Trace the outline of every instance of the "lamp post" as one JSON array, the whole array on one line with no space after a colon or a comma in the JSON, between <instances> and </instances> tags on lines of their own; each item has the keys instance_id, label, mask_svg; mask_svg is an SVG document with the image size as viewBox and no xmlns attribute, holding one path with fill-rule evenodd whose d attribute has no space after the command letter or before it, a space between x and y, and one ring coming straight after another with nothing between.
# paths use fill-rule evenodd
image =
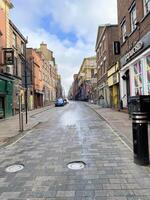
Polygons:
<instances>
[{"instance_id":1,"label":"lamp post","mask_svg":"<svg viewBox=\"0 0 150 200\"><path fill-rule=\"evenodd\" d=\"M25 105L26 119L26 125L28 122L28 91L27 76L27 66L28 68L27 64L26 51L26 46L28 41L28 37L25 42L25 72L24 70L25 76Z\"/></svg>"}]
</instances>

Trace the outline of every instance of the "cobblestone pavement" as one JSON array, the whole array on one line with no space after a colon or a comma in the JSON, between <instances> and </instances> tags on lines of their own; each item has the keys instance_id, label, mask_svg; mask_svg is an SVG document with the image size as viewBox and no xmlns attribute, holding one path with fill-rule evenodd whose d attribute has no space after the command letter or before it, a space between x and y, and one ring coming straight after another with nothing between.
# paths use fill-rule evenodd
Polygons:
<instances>
[{"instance_id":1,"label":"cobblestone pavement","mask_svg":"<svg viewBox=\"0 0 150 200\"><path fill-rule=\"evenodd\" d=\"M0 119L0 146L2 146L6 144L12 140L18 137L19 137L24 134L24 132L22 133L19 132L19 115L17 115L4 119ZM24 121L23 119L24 125L24 131L26 131L33 128L34 127L42 120L40 118L39 120L39 115L46 113L44 112L54 107L54 105L52 105L50 106L44 107L30 111L28 111L28 124L25 123L25 112L24 115Z\"/></svg>"},{"instance_id":2,"label":"cobblestone pavement","mask_svg":"<svg viewBox=\"0 0 150 200\"><path fill-rule=\"evenodd\" d=\"M120 112L110 108L102 108L99 106L94 104L88 103L84 103L92 109L107 121L107 122L111 127L125 142L130 148L133 148L133 144L132 127L132 119L130 118L128 113ZM150 125L149 123L148 129L149 141L149 145L150 143ZM149 146L149 153L150 151L150 144Z\"/></svg>"},{"instance_id":3,"label":"cobblestone pavement","mask_svg":"<svg viewBox=\"0 0 150 200\"><path fill-rule=\"evenodd\" d=\"M133 164L132 154L129 150L112 131L104 120L99 117L96 113L82 103L74 103L74 102L64 107L56 108L46 112L47 120L44 121L34 129L26 134L26 136L16 143L10 145L0 150L0 200L146 200L150 199L150 172L149 167L144 167ZM17 173L9 173L5 172L5 167L15 163L19 163L24 165L24 169ZM67 168L67 163L72 162L73 161L82 161L86 163L85 169L80 170L72 170Z\"/></svg>"}]
</instances>

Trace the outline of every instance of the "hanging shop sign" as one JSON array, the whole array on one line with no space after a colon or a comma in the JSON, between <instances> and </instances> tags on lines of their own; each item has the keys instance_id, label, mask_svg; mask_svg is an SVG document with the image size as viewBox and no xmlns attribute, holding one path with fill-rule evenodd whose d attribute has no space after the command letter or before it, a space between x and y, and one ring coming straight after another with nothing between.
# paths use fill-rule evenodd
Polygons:
<instances>
[{"instance_id":1,"label":"hanging shop sign","mask_svg":"<svg viewBox=\"0 0 150 200\"><path fill-rule=\"evenodd\" d=\"M14 65L14 50L10 48L5 48L4 51L4 64L7 65Z\"/></svg>"}]
</instances>

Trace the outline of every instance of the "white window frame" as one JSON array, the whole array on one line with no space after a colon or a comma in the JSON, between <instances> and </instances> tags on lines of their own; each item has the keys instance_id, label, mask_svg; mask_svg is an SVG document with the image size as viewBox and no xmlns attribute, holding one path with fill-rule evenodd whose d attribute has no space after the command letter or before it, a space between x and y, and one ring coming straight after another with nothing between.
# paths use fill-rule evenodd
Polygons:
<instances>
[{"instance_id":1,"label":"white window frame","mask_svg":"<svg viewBox=\"0 0 150 200\"><path fill-rule=\"evenodd\" d=\"M144 16L148 13L150 12L150 0L143 0L144 14Z\"/></svg>"},{"instance_id":2,"label":"white window frame","mask_svg":"<svg viewBox=\"0 0 150 200\"><path fill-rule=\"evenodd\" d=\"M122 38L122 42L125 42L126 39L125 38L127 35L126 23L125 20L121 26L121 32Z\"/></svg>"},{"instance_id":3,"label":"white window frame","mask_svg":"<svg viewBox=\"0 0 150 200\"><path fill-rule=\"evenodd\" d=\"M130 12L130 18L131 28L131 32L133 32L136 28L137 17L136 12L136 5L135 5Z\"/></svg>"},{"instance_id":4,"label":"white window frame","mask_svg":"<svg viewBox=\"0 0 150 200\"><path fill-rule=\"evenodd\" d=\"M13 44L12 44L16 49L17 47L17 36L13 31Z\"/></svg>"}]
</instances>

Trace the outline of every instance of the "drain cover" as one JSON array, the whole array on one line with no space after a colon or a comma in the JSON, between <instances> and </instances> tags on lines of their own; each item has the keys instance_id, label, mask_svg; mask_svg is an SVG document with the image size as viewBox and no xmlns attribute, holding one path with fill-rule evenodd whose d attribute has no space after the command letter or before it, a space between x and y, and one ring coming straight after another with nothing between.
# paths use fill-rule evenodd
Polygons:
<instances>
[{"instance_id":1,"label":"drain cover","mask_svg":"<svg viewBox=\"0 0 150 200\"><path fill-rule=\"evenodd\" d=\"M68 165L67 165L69 169L75 170L79 170L84 168L85 167L85 163L81 161L76 161L68 163Z\"/></svg>"},{"instance_id":2,"label":"drain cover","mask_svg":"<svg viewBox=\"0 0 150 200\"><path fill-rule=\"evenodd\" d=\"M25 165L19 164L13 164L15 165L11 165L7 167L5 171L11 173L13 173L23 170L24 166Z\"/></svg>"}]
</instances>

